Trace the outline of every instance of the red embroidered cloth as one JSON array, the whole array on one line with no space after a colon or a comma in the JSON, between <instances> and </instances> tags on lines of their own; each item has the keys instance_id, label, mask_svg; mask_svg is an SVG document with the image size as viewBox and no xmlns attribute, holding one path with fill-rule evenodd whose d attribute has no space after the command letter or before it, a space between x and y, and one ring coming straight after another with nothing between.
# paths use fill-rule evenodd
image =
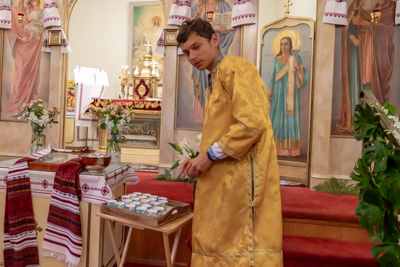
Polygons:
<instances>
[{"instance_id":1,"label":"red embroidered cloth","mask_svg":"<svg viewBox=\"0 0 400 267\"><path fill-rule=\"evenodd\" d=\"M48 218L44 240L41 252L41 257L53 257L60 261L67 263L70 266L78 266L82 252L82 237L80 211L80 206L81 194L79 182L79 173L83 170L83 166L78 159L74 159L59 165L56 172L50 205Z\"/></svg>"},{"instance_id":2,"label":"red embroidered cloth","mask_svg":"<svg viewBox=\"0 0 400 267\"><path fill-rule=\"evenodd\" d=\"M36 228L34 217L32 201L30 180L28 170L28 161L35 160L47 154L51 151L51 145L48 148L32 155L19 160L10 168L6 180L7 181L4 226L4 244L3 248L4 258L4 265L10 267L39 266L38 253L35 228Z\"/></svg>"}]
</instances>

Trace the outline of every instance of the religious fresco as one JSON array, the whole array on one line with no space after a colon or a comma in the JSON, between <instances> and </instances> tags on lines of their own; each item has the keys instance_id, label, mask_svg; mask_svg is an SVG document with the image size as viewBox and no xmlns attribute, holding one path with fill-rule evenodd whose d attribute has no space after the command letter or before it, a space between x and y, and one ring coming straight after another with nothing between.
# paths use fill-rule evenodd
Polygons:
<instances>
[{"instance_id":1,"label":"religious fresco","mask_svg":"<svg viewBox=\"0 0 400 267\"><path fill-rule=\"evenodd\" d=\"M279 160L292 161L305 163L308 161L311 118L311 97L313 42L313 21L310 19L305 19L305 23L300 19L285 18L275 24L264 26L261 32L260 74L266 87L267 93L270 103L270 111L271 123L273 128L278 157Z\"/></svg>"},{"instance_id":2,"label":"religious fresco","mask_svg":"<svg viewBox=\"0 0 400 267\"><path fill-rule=\"evenodd\" d=\"M349 0L348 21L348 26L337 26L335 30L335 52L332 119L331 135L352 136L354 131L353 122L355 106L359 103L359 94L361 90L371 90L380 103L387 102L400 108L400 91L395 89L400 88L400 76L392 74L400 72L400 46L395 46L395 41L400 39L400 28L394 25L395 2L390 0Z\"/></svg>"},{"instance_id":3,"label":"religious fresco","mask_svg":"<svg viewBox=\"0 0 400 267\"><path fill-rule=\"evenodd\" d=\"M208 85L208 80L207 76L209 72L207 70L199 71L190 65L185 56L181 55L179 58L179 66L176 105L175 129L197 130L201 130L203 126L205 101L206 92ZM220 40L220 49L223 54L229 54L237 56L241 55L240 43L241 41L241 32L240 28L232 28L228 26L215 25L214 28ZM231 14L233 4L233 0L194 0L191 2L192 10L192 17L199 17L206 19L207 12L213 12L218 15L223 14L227 15Z\"/></svg>"},{"instance_id":4,"label":"religious fresco","mask_svg":"<svg viewBox=\"0 0 400 267\"><path fill-rule=\"evenodd\" d=\"M13 121L18 120L14 117L9 115L19 113L21 104L27 103L33 99L42 99L48 102L49 94L50 54L41 52L43 41L43 12L44 0L13 0L12 5L12 28L8 30L3 30L3 52L1 93L0 112L0 120L9 120Z\"/></svg>"},{"instance_id":5,"label":"religious fresco","mask_svg":"<svg viewBox=\"0 0 400 267\"><path fill-rule=\"evenodd\" d=\"M157 43L166 24L163 9L158 2L134 2L130 3L131 21L130 33L131 35L130 53L131 57L130 61L132 66L131 72L133 75L135 68L142 69L143 65L143 59L146 52L146 46L151 45L151 54L157 66L161 81L163 76L163 64L164 54L154 52Z\"/></svg>"}]
</instances>

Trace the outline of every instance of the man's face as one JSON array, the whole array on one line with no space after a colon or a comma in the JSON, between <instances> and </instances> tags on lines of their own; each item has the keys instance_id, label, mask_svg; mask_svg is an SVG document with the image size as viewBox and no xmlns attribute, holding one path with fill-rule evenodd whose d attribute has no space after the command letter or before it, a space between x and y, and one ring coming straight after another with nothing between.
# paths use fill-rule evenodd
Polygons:
<instances>
[{"instance_id":1,"label":"man's face","mask_svg":"<svg viewBox=\"0 0 400 267\"><path fill-rule=\"evenodd\" d=\"M197 34L193 32L188 37L187 41L180 45L183 52L186 56L189 62L195 67L199 70L203 70L206 69L211 71L217 60L220 53L218 48L219 42L217 35L213 33L211 40L207 40L206 38L202 37Z\"/></svg>"}]
</instances>

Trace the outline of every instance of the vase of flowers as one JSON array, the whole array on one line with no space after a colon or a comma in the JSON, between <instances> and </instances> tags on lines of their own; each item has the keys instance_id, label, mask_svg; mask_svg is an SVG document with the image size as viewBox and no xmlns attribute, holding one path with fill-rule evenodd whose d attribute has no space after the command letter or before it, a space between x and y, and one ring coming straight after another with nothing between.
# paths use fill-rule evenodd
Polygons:
<instances>
[{"instance_id":1,"label":"vase of flowers","mask_svg":"<svg viewBox=\"0 0 400 267\"><path fill-rule=\"evenodd\" d=\"M111 162L117 163L121 161L121 150L120 146L121 140L121 133L124 126L134 118L134 106L132 102L127 102L107 100L107 101L100 103L95 109L99 122L100 128L108 130L107 147L107 154L110 154L112 158Z\"/></svg>"},{"instance_id":2,"label":"vase of flowers","mask_svg":"<svg viewBox=\"0 0 400 267\"><path fill-rule=\"evenodd\" d=\"M24 119L30 123L32 127L31 150L31 154L38 152L46 147L46 140L45 129L52 126L52 124L58 123L57 118L58 114L60 113L57 107L48 108L46 102L43 99L33 100L28 103L21 106L21 112L13 115L18 116L18 119Z\"/></svg>"},{"instance_id":3,"label":"vase of flowers","mask_svg":"<svg viewBox=\"0 0 400 267\"><path fill-rule=\"evenodd\" d=\"M45 131L45 127L39 126L41 125L35 123L31 123L32 129L31 148L31 154L33 154L45 148L46 144L46 136L44 132Z\"/></svg>"}]
</instances>

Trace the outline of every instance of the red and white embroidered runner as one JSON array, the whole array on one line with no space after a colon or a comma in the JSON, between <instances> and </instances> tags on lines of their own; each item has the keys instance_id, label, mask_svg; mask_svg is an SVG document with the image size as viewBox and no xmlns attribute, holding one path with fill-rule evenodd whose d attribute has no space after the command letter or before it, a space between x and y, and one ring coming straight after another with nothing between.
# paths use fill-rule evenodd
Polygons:
<instances>
[{"instance_id":1,"label":"red and white embroidered runner","mask_svg":"<svg viewBox=\"0 0 400 267\"><path fill-rule=\"evenodd\" d=\"M50 205L48 219L43 243L41 253L41 257L50 257L66 263L71 267L78 266L82 252L82 237L80 213L80 203L81 195L79 183L79 173L84 169L77 159L74 159L59 165L56 172Z\"/></svg>"},{"instance_id":2,"label":"red and white embroidered runner","mask_svg":"<svg viewBox=\"0 0 400 267\"><path fill-rule=\"evenodd\" d=\"M28 161L35 160L47 154L51 151L50 145L48 148L32 155L19 160L10 168L6 179L7 183L6 190L6 201L4 223L4 244L3 248L4 258L4 265L8 267L31 266L39 266L38 253L35 228L36 228L34 217L31 193L30 180L28 170Z\"/></svg>"}]
</instances>

